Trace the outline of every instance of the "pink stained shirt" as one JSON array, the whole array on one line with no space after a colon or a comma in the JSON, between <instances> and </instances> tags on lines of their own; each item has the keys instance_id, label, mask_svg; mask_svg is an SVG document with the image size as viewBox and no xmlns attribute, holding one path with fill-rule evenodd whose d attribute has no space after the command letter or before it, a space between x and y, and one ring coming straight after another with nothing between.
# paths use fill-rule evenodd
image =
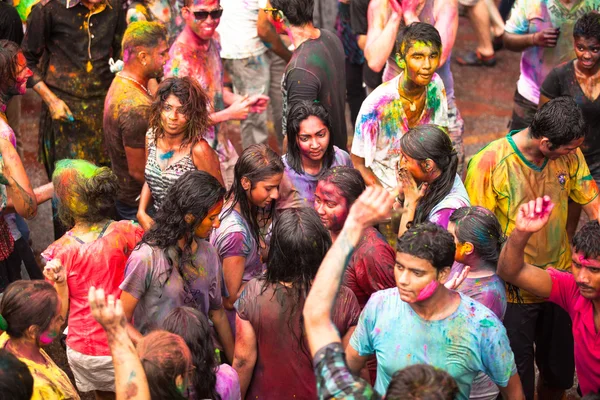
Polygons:
<instances>
[{"instance_id":1,"label":"pink stained shirt","mask_svg":"<svg viewBox=\"0 0 600 400\"><path fill-rule=\"evenodd\" d=\"M572 321L572 330L574 338L574 348L575 362L579 384L583 395L597 391L600 387L600 335L596 330L594 322L594 311L592 302L581 295L573 275L567 272L559 271L553 268L546 269L552 280L552 290L548 300L558 305L567 311Z\"/></svg>"},{"instance_id":2,"label":"pink stained shirt","mask_svg":"<svg viewBox=\"0 0 600 400\"><path fill-rule=\"evenodd\" d=\"M105 330L92 317L88 300L89 287L104 288L106 295L112 294L119 299L121 292L119 286L123 280L126 261L143 234L142 228L130 221L119 221L111 224L107 233L92 242L82 243L68 233L50 245L41 255L47 260L59 259L66 268L70 307L69 314L69 332L67 338L67 345L72 349L89 356L110 356Z\"/></svg>"}]
</instances>

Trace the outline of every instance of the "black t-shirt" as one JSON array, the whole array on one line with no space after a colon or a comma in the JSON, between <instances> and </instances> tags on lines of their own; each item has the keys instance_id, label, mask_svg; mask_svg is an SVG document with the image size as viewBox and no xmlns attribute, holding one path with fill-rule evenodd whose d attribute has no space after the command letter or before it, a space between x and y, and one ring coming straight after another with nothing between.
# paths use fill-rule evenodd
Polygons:
<instances>
[{"instance_id":1,"label":"black t-shirt","mask_svg":"<svg viewBox=\"0 0 600 400\"><path fill-rule=\"evenodd\" d=\"M576 78L574 60L573 60L560 65L552 70L546 78L541 87L541 93L548 98L551 99L561 96L568 96L573 97L581 110L586 124L587 130L585 141L581 148L592 175L596 181L600 181L600 96L593 101L587 98L581 88Z\"/></svg>"},{"instance_id":2,"label":"black t-shirt","mask_svg":"<svg viewBox=\"0 0 600 400\"><path fill-rule=\"evenodd\" d=\"M287 114L293 104L301 100L319 101L329 111L332 130L331 137L335 146L347 151L347 136L345 114L346 87L345 70L345 55L342 43L335 33L322 29L319 38L305 41L294 51L291 59L286 68L282 86L283 94L283 131L286 132Z\"/></svg>"},{"instance_id":3,"label":"black t-shirt","mask_svg":"<svg viewBox=\"0 0 600 400\"><path fill-rule=\"evenodd\" d=\"M367 14L370 0L352 0L350 3L350 19L353 32L358 35L367 35L368 29L368 21ZM378 73L369 68L369 67L366 61L363 66L363 81L369 88L374 89L382 83L382 78L383 70Z\"/></svg>"},{"instance_id":4,"label":"black t-shirt","mask_svg":"<svg viewBox=\"0 0 600 400\"><path fill-rule=\"evenodd\" d=\"M23 26L19 15L14 7L0 0L0 40L10 40L20 45L24 37Z\"/></svg>"}]
</instances>

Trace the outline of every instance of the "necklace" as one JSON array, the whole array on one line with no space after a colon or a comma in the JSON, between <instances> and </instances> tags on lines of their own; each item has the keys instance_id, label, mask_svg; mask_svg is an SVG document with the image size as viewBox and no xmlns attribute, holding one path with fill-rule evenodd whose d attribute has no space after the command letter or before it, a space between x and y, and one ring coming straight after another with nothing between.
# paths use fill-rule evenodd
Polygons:
<instances>
[{"instance_id":1,"label":"necklace","mask_svg":"<svg viewBox=\"0 0 600 400\"><path fill-rule=\"evenodd\" d=\"M120 78L125 79L131 81L137 84L142 88L143 88L145 92L149 95L150 95L150 93L146 86L142 85L140 82L133 78L122 75L120 71L119 73L115 74Z\"/></svg>"},{"instance_id":2,"label":"necklace","mask_svg":"<svg viewBox=\"0 0 600 400\"><path fill-rule=\"evenodd\" d=\"M411 112L415 112L416 110L416 106L413 101L399 93L399 96L404 99L410 103L409 108Z\"/></svg>"}]
</instances>

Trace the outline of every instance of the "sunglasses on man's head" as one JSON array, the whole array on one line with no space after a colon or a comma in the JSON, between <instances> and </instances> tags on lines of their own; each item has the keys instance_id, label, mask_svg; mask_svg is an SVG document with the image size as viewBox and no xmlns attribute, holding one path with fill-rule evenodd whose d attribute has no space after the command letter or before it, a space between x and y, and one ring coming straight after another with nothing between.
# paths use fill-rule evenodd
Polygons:
<instances>
[{"instance_id":1,"label":"sunglasses on man's head","mask_svg":"<svg viewBox=\"0 0 600 400\"><path fill-rule=\"evenodd\" d=\"M221 17L223 13L223 8L221 7L217 9L209 11L192 11L196 20L205 20L207 19L209 15L214 20L221 18Z\"/></svg>"},{"instance_id":2,"label":"sunglasses on man's head","mask_svg":"<svg viewBox=\"0 0 600 400\"><path fill-rule=\"evenodd\" d=\"M274 8L263 8L262 10L266 12L270 12L274 20L283 19L283 13L281 10Z\"/></svg>"}]
</instances>

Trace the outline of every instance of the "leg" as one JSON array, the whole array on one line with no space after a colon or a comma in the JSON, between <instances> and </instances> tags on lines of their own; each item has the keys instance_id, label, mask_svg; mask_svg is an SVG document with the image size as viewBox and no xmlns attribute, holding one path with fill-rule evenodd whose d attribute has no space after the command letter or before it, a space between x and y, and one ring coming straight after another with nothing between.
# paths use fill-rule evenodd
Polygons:
<instances>
[{"instance_id":1,"label":"leg","mask_svg":"<svg viewBox=\"0 0 600 400\"><path fill-rule=\"evenodd\" d=\"M574 343L571 319L567 312L555 304L547 302L543 304L543 310L536 334L536 363L540 372L537 388L538 398L546 400L560 400L568 389L572 388L575 369L574 358Z\"/></svg>"},{"instance_id":2,"label":"leg","mask_svg":"<svg viewBox=\"0 0 600 400\"><path fill-rule=\"evenodd\" d=\"M468 8L468 16L475 31L478 44L476 50L483 56L492 56L494 52L490 35L490 17L487 5L486 0L478 0L474 6Z\"/></svg>"},{"instance_id":3,"label":"leg","mask_svg":"<svg viewBox=\"0 0 600 400\"><path fill-rule=\"evenodd\" d=\"M458 168L457 172L460 177L464 179L464 162L465 158L463 141L462 137L464 132L464 122L455 103L451 104L448 104L448 116L449 122L448 133L452 141L455 150L458 156Z\"/></svg>"},{"instance_id":4,"label":"leg","mask_svg":"<svg viewBox=\"0 0 600 400\"><path fill-rule=\"evenodd\" d=\"M512 119L510 123L510 130L522 130L526 128L530 125L537 110L538 106L522 96L517 90L514 96L514 106L513 110Z\"/></svg>"},{"instance_id":5,"label":"leg","mask_svg":"<svg viewBox=\"0 0 600 400\"><path fill-rule=\"evenodd\" d=\"M280 148L283 148L282 120L283 106L283 99L281 85L286 66L286 62L270 50L267 53L270 60L270 84L269 88L270 106L271 113L275 131Z\"/></svg>"},{"instance_id":6,"label":"leg","mask_svg":"<svg viewBox=\"0 0 600 400\"><path fill-rule=\"evenodd\" d=\"M525 395L527 400L534 400L535 382L534 355L534 344L537 319L543 304L522 304L508 303L504 319L504 323L513 353Z\"/></svg>"},{"instance_id":7,"label":"leg","mask_svg":"<svg viewBox=\"0 0 600 400\"><path fill-rule=\"evenodd\" d=\"M27 272L31 280L40 280L44 279L43 274L39 266L36 261L32 250L27 241L23 237L15 242L15 250L19 253L20 257L24 264Z\"/></svg>"},{"instance_id":8,"label":"leg","mask_svg":"<svg viewBox=\"0 0 600 400\"><path fill-rule=\"evenodd\" d=\"M345 70L346 68L346 84L347 100L350 109L352 132L354 131L354 126L361 106L366 97L366 92L363 86L362 76L363 64L353 64L346 59Z\"/></svg>"}]
</instances>

